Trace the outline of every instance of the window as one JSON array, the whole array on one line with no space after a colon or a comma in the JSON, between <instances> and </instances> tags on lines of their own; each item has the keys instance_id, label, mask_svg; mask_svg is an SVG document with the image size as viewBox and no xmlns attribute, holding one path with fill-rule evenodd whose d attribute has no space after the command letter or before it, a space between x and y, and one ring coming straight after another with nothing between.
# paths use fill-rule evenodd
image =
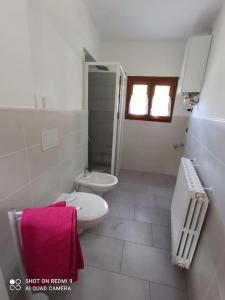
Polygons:
<instances>
[{"instance_id":1,"label":"window","mask_svg":"<svg viewBox=\"0 0 225 300\"><path fill-rule=\"evenodd\" d=\"M129 114L136 115L147 115L148 113L148 85L146 84L134 84L133 87L132 94L130 99L129 110Z\"/></svg>"},{"instance_id":2,"label":"window","mask_svg":"<svg viewBox=\"0 0 225 300\"><path fill-rule=\"evenodd\" d=\"M140 120L152 121L167 122L171 122L172 118L174 104L178 79L177 77L139 77L129 76L128 79L127 90L126 111L125 115L126 119Z\"/></svg>"}]
</instances>

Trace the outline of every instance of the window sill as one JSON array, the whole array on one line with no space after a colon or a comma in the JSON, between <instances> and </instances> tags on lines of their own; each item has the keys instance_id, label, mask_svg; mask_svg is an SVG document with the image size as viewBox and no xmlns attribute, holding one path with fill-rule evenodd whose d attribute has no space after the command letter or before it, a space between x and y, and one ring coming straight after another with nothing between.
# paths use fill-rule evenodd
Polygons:
<instances>
[{"instance_id":1,"label":"window sill","mask_svg":"<svg viewBox=\"0 0 225 300\"><path fill-rule=\"evenodd\" d=\"M131 115L127 116L126 115L125 119L130 120L136 120L141 121L158 122L171 123L172 121L172 116L171 118L169 117L151 117L151 118L147 116L129 116Z\"/></svg>"}]
</instances>

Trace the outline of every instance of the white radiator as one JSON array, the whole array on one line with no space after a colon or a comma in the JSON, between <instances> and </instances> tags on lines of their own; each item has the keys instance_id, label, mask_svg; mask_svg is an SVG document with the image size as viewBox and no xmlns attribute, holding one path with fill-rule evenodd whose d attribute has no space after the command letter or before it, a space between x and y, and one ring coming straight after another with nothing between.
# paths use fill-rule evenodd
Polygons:
<instances>
[{"instance_id":1,"label":"white radiator","mask_svg":"<svg viewBox=\"0 0 225 300\"><path fill-rule=\"evenodd\" d=\"M180 165L176 184L171 207L171 219L172 241L172 262L182 268L189 269L195 250L201 230L208 206L209 200L207 196L191 161L186 158L182 158Z\"/></svg>"}]
</instances>

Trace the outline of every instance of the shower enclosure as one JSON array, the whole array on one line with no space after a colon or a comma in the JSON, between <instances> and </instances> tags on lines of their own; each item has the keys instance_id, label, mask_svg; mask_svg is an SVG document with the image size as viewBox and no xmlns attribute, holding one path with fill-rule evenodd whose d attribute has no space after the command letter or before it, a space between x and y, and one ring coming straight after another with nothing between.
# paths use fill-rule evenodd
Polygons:
<instances>
[{"instance_id":1,"label":"shower enclosure","mask_svg":"<svg viewBox=\"0 0 225 300\"><path fill-rule=\"evenodd\" d=\"M124 106L125 86L126 77L121 65L117 63L98 62L85 63L85 100L84 107L89 111L89 144L88 165L89 169L110 173L117 176L120 169L122 137L123 131Z\"/></svg>"}]
</instances>

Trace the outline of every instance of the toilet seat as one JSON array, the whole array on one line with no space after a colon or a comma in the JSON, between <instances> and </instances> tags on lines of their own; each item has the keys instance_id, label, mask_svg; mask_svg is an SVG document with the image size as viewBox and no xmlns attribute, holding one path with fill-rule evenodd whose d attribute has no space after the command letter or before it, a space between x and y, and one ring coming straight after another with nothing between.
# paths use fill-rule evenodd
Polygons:
<instances>
[{"instance_id":1,"label":"toilet seat","mask_svg":"<svg viewBox=\"0 0 225 300\"><path fill-rule=\"evenodd\" d=\"M76 198L68 203L67 206L79 207L79 211L78 209L77 212L78 225L85 228L91 226L100 222L104 219L108 212L108 205L105 200L101 197L97 195L89 193L79 192L76 193Z\"/></svg>"}]
</instances>

